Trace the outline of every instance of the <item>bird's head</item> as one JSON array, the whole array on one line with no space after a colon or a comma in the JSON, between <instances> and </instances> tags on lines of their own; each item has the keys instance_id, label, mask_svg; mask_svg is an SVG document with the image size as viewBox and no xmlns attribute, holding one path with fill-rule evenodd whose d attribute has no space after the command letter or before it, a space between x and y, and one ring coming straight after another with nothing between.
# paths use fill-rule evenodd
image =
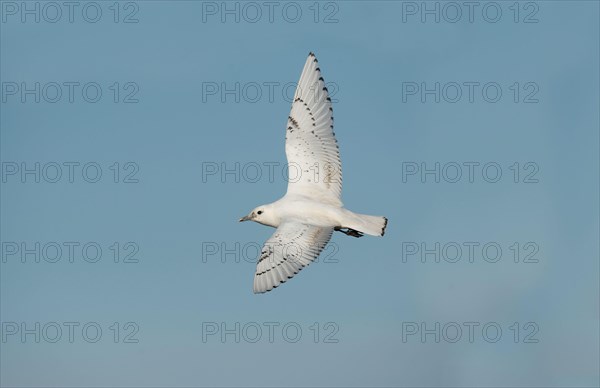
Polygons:
<instances>
[{"instance_id":1,"label":"bird's head","mask_svg":"<svg viewBox=\"0 0 600 388\"><path fill-rule=\"evenodd\" d=\"M264 225L271 226L275 226L278 224L276 215L271 205L263 205L255 208L247 215L238 220L239 222L248 221L252 221L257 222Z\"/></svg>"}]
</instances>

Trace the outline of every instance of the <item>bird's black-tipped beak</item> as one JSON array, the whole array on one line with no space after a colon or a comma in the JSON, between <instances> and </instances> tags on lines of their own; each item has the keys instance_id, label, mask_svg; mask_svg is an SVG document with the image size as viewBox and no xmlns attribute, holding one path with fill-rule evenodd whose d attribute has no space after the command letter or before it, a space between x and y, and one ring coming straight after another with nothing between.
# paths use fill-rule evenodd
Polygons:
<instances>
[{"instance_id":1,"label":"bird's black-tipped beak","mask_svg":"<svg viewBox=\"0 0 600 388\"><path fill-rule=\"evenodd\" d=\"M241 218L240 217L239 222L247 221L251 219L247 216L245 216Z\"/></svg>"}]
</instances>

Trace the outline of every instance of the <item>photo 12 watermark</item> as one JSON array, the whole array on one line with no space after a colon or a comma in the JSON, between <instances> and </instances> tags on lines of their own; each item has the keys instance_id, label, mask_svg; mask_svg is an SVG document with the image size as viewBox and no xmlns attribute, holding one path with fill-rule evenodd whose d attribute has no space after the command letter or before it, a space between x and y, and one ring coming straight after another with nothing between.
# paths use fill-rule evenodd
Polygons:
<instances>
[{"instance_id":1,"label":"photo 12 watermark","mask_svg":"<svg viewBox=\"0 0 600 388\"><path fill-rule=\"evenodd\" d=\"M401 85L401 89L402 103L419 103L423 104L432 103L448 103L452 104L461 103L483 103L492 104L507 101L516 104L536 104L540 102L539 96L540 88L538 82L528 81L501 82L491 81L448 81L444 82L436 81L404 81Z\"/></svg>"},{"instance_id":2,"label":"photo 12 watermark","mask_svg":"<svg viewBox=\"0 0 600 388\"><path fill-rule=\"evenodd\" d=\"M20 344L61 343L65 344L82 343L104 343L135 344L139 343L138 334L140 330L138 323L130 321L122 323L118 322L104 323L93 321L82 322L78 321L66 321L62 322L52 321L48 322L2 321L1 326L1 340L3 344Z\"/></svg>"},{"instance_id":3,"label":"photo 12 watermark","mask_svg":"<svg viewBox=\"0 0 600 388\"><path fill-rule=\"evenodd\" d=\"M202 23L241 23L249 24L264 23L289 23L293 24L301 22L305 22L319 24L334 24L339 23L340 11L340 3L332 1L312 1L308 2L302 1L297 2L289 1L262 1L258 2L254 1L203 1L201 4L201 19Z\"/></svg>"},{"instance_id":4,"label":"photo 12 watermark","mask_svg":"<svg viewBox=\"0 0 600 388\"><path fill-rule=\"evenodd\" d=\"M444 162L436 161L402 161L401 166L401 183L414 183L429 184L433 183L460 184L489 183L509 182L515 184L536 184L540 182L540 167L538 163L531 161L520 162L516 161L505 162L493 161L448 161Z\"/></svg>"},{"instance_id":5,"label":"photo 12 watermark","mask_svg":"<svg viewBox=\"0 0 600 388\"><path fill-rule=\"evenodd\" d=\"M338 335L340 331L340 327L338 323L334 322L316 322L308 324L290 321L286 322L271 321L267 322L202 322L202 343L208 343L212 342L225 344L229 343L294 343L336 344L340 342Z\"/></svg>"},{"instance_id":6,"label":"photo 12 watermark","mask_svg":"<svg viewBox=\"0 0 600 388\"><path fill-rule=\"evenodd\" d=\"M269 251L275 253L262 260L272 261L274 266L280 261L279 257L285 257L288 263L298 259L301 265L305 263L298 258L312 256L312 253L320 250L318 246L307 246L291 242L283 245L269 244L262 242L227 242L223 241L219 242L213 241L211 242L202 242L202 263L248 263L256 265L261 253ZM338 255L340 249L339 245L331 240L323 249L318 257L311 261L314 263L322 262L328 264L335 264L340 262Z\"/></svg>"},{"instance_id":7,"label":"photo 12 watermark","mask_svg":"<svg viewBox=\"0 0 600 388\"><path fill-rule=\"evenodd\" d=\"M139 183L140 166L135 162L130 161L122 162L113 161L107 162L83 161L2 161L0 167L1 183L6 184L58 184L89 183L93 184L101 182L132 184Z\"/></svg>"},{"instance_id":8,"label":"photo 12 watermark","mask_svg":"<svg viewBox=\"0 0 600 388\"><path fill-rule=\"evenodd\" d=\"M139 95L140 87L137 82L127 81L122 82L116 81L105 82L87 81L33 81L29 82L17 81L3 81L1 84L1 100L3 104L14 103L28 104L31 103L47 103L51 104L62 103L74 104L75 103L82 103L93 104L105 101L115 104L136 104L140 102Z\"/></svg>"},{"instance_id":9,"label":"photo 12 watermark","mask_svg":"<svg viewBox=\"0 0 600 388\"><path fill-rule=\"evenodd\" d=\"M401 1L401 23L433 23L438 24L442 23L487 24L494 24L504 22L512 23L535 24L540 23L540 3L531 1L459 1Z\"/></svg>"},{"instance_id":10,"label":"photo 12 watermark","mask_svg":"<svg viewBox=\"0 0 600 388\"><path fill-rule=\"evenodd\" d=\"M229 103L274 103L283 101L291 104L298 87L298 82L262 81L204 81L201 86L203 103L215 102L224 104ZM335 97L339 92L340 89L338 84L334 82L326 82L324 88L319 86L318 82L308 88L308 91L300 91L306 100L324 101L328 98L332 104L340 101Z\"/></svg>"},{"instance_id":11,"label":"photo 12 watermark","mask_svg":"<svg viewBox=\"0 0 600 388\"><path fill-rule=\"evenodd\" d=\"M540 326L535 322L513 322L505 324L493 321L440 322L410 321L403 321L401 326L402 340L403 343L467 343L471 344L476 343L512 343L535 344L540 342L539 338Z\"/></svg>"},{"instance_id":12,"label":"photo 12 watermark","mask_svg":"<svg viewBox=\"0 0 600 388\"><path fill-rule=\"evenodd\" d=\"M276 161L248 161L244 162L238 161L203 161L201 165L201 175L202 183L218 182L223 184L230 183L273 183L277 181L289 183L296 183L304 180L311 183L318 183L322 182L331 183L339 183L341 179L341 172L337 163L320 163L316 162L309 166L304 166L296 162L284 163Z\"/></svg>"},{"instance_id":13,"label":"photo 12 watermark","mask_svg":"<svg viewBox=\"0 0 600 388\"><path fill-rule=\"evenodd\" d=\"M48 263L52 264L59 263L97 263L103 261L114 263L136 264L140 262L139 254L140 248L138 242L128 241L124 242L116 241L107 244L93 241L1 241L1 263Z\"/></svg>"},{"instance_id":14,"label":"photo 12 watermark","mask_svg":"<svg viewBox=\"0 0 600 388\"><path fill-rule=\"evenodd\" d=\"M540 253L540 245L533 241L527 241L523 242L517 241L506 243L494 241L403 241L401 244L401 259L402 263L448 263L452 264L457 263L489 263L508 262L515 263L536 264L540 262L539 251Z\"/></svg>"},{"instance_id":15,"label":"photo 12 watermark","mask_svg":"<svg viewBox=\"0 0 600 388\"><path fill-rule=\"evenodd\" d=\"M139 2L129 1L19 1L1 1L0 6L0 19L2 24L17 23L53 24L62 23L71 24L80 23L95 24L101 22L112 23L139 24L140 8Z\"/></svg>"}]
</instances>

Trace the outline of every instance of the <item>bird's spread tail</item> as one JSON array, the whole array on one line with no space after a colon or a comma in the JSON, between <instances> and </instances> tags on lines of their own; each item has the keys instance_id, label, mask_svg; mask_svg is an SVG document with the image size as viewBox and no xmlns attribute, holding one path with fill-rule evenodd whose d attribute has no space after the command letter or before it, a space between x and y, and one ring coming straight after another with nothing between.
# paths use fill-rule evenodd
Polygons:
<instances>
[{"instance_id":1,"label":"bird's spread tail","mask_svg":"<svg viewBox=\"0 0 600 388\"><path fill-rule=\"evenodd\" d=\"M342 226L343 228L347 228L354 231L374 236L384 236L386 227L388 221L386 217L360 214L349 212L350 213ZM360 237L359 235L354 237Z\"/></svg>"}]
</instances>

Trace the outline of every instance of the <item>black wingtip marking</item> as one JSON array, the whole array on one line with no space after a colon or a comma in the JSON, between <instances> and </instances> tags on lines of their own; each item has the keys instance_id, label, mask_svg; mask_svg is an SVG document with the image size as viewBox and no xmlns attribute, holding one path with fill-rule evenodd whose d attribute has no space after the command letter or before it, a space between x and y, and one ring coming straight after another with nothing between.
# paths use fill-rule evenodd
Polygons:
<instances>
[{"instance_id":1,"label":"black wingtip marking","mask_svg":"<svg viewBox=\"0 0 600 388\"><path fill-rule=\"evenodd\" d=\"M290 121L293 127L296 127L294 128L299 129L299 127L298 123L293 117L289 116L288 118Z\"/></svg>"},{"instance_id":2,"label":"black wingtip marking","mask_svg":"<svg viewBox=\"0 0 600 388\"><path fill-rule=\"evenodd\" d=\"M387 227L388 221L389 220L385 217L383 217L384 219L384 226L382 228L381 236L384 236L386 227Z\"/></svg>"}]
</instances>

